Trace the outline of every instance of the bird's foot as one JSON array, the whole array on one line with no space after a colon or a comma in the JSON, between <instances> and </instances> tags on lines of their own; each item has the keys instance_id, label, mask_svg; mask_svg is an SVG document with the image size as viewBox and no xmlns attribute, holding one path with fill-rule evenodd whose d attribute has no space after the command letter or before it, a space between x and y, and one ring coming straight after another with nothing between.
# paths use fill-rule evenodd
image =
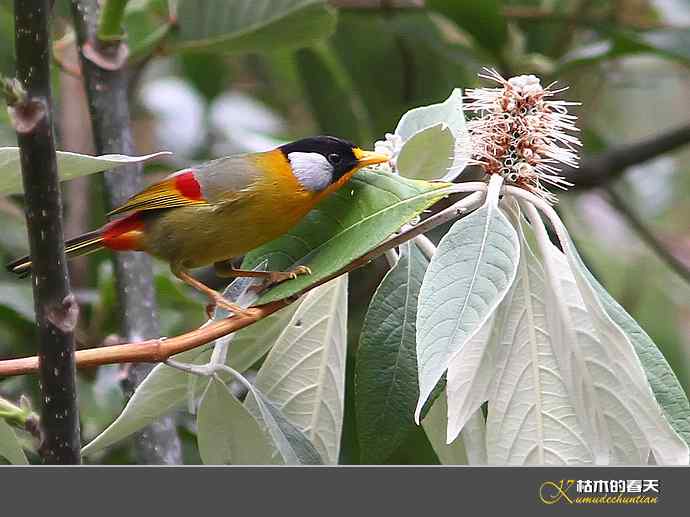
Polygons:
<instances>
[{"instance_id":1,"label":"bird's foot","mask_svg":"<svg viewBox=\"0 0 690 517\"><path fill-rule=\"evenodd\" d=\"M295 279L299 276L305 275L309 275L312 273L310 268L306 266L300 265L290 271L284 272L270 272L270 274L267 278L265 282L266 286L274 285L288 280Z\"/></svg>"},{"instance_id":2,"label":"bird's foot","mask_svg":"<svg viewBox=\"0 0 690 517\"><path fill-rule=\"evenodd\" d=\"M269 272L262 283L252 288L255 292L260 293L273 286L280 283L297 278L299 276L312 274L311 268L301 265L290 271L277 271Z\"/></svg>"},{"instance_id":3,"label":"bird's foot","mask_svg":"<svg viewBox=\"0 0 690 517\"><path fill-rule=\"evenodd\" d=\"M229 301L220 294L216 292L215 295L210 295L209 297L211 302L206 307L206 313L209 319L213 319L215 308L221 308L237 316L245 317L250 315L249 311L236 304Z\"/></svg>"}]
</instances>

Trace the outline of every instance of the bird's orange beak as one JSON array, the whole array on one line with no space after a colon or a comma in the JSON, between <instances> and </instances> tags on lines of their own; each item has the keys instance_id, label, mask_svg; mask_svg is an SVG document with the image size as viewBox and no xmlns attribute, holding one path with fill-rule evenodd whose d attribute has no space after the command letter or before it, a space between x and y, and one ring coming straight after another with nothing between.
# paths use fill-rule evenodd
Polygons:
<instances>
[{"instance_id":1,"label":"bird's orange beak","mask_svg":"<svg viewBox=\"0 0 690 517\"><path fill-rule=\"evenodd\" d=\"M362 150L358 148L354 148L353 152L358 161L357 164L357 168L360 168L371 165L388 162L390 158L383 154L367 151Z\"/></svg>"}]
</instances>

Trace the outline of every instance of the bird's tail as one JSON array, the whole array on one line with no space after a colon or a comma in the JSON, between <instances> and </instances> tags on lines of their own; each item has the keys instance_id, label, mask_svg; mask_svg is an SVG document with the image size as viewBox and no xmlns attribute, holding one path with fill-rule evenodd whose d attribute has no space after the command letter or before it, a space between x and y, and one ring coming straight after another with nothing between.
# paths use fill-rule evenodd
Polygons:
<instances>
[{"instance_id":1,"label":"bird's tail","mask_svg":"<svg viewBox=\"0 0 690 517\"><path fill-rule=\"evenodd\" d=\"M104 243L103 231L99 229L82 235L65 242L65 253L68 258L83 256L98 250L104 247ZM14 261L6 266L7 270L15 274L20 277L24 277L30 275L32 263L30 256L25 256Z\"/></svg>"}]
</instances>

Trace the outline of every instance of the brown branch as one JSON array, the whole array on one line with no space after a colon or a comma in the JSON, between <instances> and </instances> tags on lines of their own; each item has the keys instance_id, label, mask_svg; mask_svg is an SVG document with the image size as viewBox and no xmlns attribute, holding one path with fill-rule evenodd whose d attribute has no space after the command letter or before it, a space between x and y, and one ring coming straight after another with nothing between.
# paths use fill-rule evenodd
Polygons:
<instances>
[{"instance_id":1,"label":"brown branch","mask_svg":"<svg viewBox=\"0 0 690 517\"><path fill-rule=\"evenodd\" d=\"M236 316L217 321L195 330L172 338L165 338L77 351L76 356L77 368L85 368L116 363L163 362L174 355L203 345L248 326L292 303L305 293L343 274L365 265L387 251L425 232L468 213L476 206L483 196L483 192L475 192L448 208L430 217L382 243L346 266L312 284L293 296L249 309L247 316ZM27 357L23 358L0 361L0 377L19 375L33 373L37 370L37 357Z\"/></svg>"},{"instance_id":2,"label":"brown branch","mask_svg":"<svg viewBox=\"0 0 690 517\"><path fill-rule=\"evenodd\" d=\"M690 284L690 265L678 257L670 250L666 246L662 241L655 236L653 231L647 227L646 223L634 212L619 193L612 186L606 189L611 204L620 214L630 226L638 235L642 241L646 243L660 259L664 262L683 279Z\"/></svg>"},{"instance_id":3,"label":"brown branch","mask_svg":"<svg viewBox=\"0 0 690 517\"><path fill-rule=\"evenodd\" d=\"M290 298L246 310L248 315L223 319L192 331L172 338L162 338L132 343L76 351L77 368L87 368L106 364L125 363L162 362L174 355L211 342L223 336L241 329L273 313L292 302ZM9 376L36 373L38 366L37 356L24 358L0 361L0 376Z\"/></svg>"},{"instance_id":4,"label":"brown branch","mask_svg":"<svg viewBox=\"0 0 690 517\"><path fill-rule=\"evenodd\" d=\"M690 142L690 123L678 128L667 131L642 141L613 148L597 155L585 158L579 168L564 167L562 171L564 178L575 185L571 189L586 188L592 188L604 186L622 175L626 168L639 164L686 145Z\"/></svg>"}]
</instances>

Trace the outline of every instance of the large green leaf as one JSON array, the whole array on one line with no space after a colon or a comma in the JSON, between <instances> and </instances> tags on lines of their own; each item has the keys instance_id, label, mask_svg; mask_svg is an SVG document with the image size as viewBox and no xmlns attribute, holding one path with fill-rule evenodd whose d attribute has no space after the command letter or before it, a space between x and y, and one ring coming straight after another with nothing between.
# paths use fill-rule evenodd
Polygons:
<instances>
[{"instance_id":1,"label":"large green leaf","mask_svg":"<svg viewBox=\"0 0 690 517\"><path fill-rule=\"evenodd\" d=\"M2 417L0 417L0 458L4 458L12 464L28 464L27 459L18 440L16 435L12 429Z\"/></svg>"},{"instance_id":2,"label":"large green leaf","mask_svg":"<svg viewBox=\"0 0 690 517\"><path fill-rule=\"evenodd\" d=\"M82 455L92 454L123 439L144 427L153 423L161 417L182 406L189 396L189 374L160 363L155 367L138 387L117 419L100 434L82 449ZM203 350L195 349L177 355L173 358L181 362L199 364L206 363L210 357L211 351L207 348ZM197 382L196 393L200 392L207 384Z\"/></svg>"},{"instance_id":3,"label":"large green leaf","mask_svg":"<svg viewBox=\"0 0 690 517\"><path fill-rule=\"evenodd\" d=\"M353 89L350 78L345 70L329 47L325 46L301 49L296 54L296 63L302 83L314 116L322 133L334 135L365 145L371 140L371 132L368 127L368 119L360 98Z\"/></svg>"},{"instance_id":4,"label":"large green leaf","mask_svg":"<svg viewBox=\"0 0 690 517\"><path fill-rule=\"evenodd\" d=\"M115 154L96 156L85 155L69 152L57 151L57 163L59 176L61 181L67 180L107 170L128 163L135 163L170 154L169 152L160 152L148 155L135 157ZM21 173L19 147L2 147L0 151L0 194L11 194L23 192Z\"/></svg>"},{"instance_id":5,"label":"large green leaf","mask_svg":"<svg viewBox=\"0 0 690 517\"><path fill-rule=\"evenodd\" d=\"M262 394L258 389L245 380L245 386L250 390L244 405L254 417L264 426L267 433L272 440L283 463L290 465L315 465L323 463L322 459L314 446L304 433L288 420L279 408Z\"/></svg>"},{"instance_id":6,"label":"large green leaf","mask_svg":"<svg viewBox=\"0 0 690 517\"><path fill-rule=\"evenodd\" d=\"M328 36L335 28L335 11L323 0L205 0L201 2L194 0L181 0L178 8L179 30L172 45L175 51L189 51L200 50L227 53L231 52L262 51L303 47Z\"/></svg>"},{"instance_id":7,"label":"large green leaf","mask_svg":"<svg viewBox=\"0 0 690 517\"><path fill-rule=\"evenodd\" d=\"M287 419L307 436L326 464L337 464L339 456L344 408L345 384L345 366L347 346L347 295L348 275L343 275L309 292L275 343L257 375L255 385L281 412Z\"/></svg>"},{"instance_id":8,"label":"large green leaf","mask_svg":"<svg viewBox=\"0 0 690 517\"><path fill-rule=\"evenodd\" d=\"M344 68L348 71L354 90L360 97L366 108L374 135L383 135L395 126L401 114L414 107L442 101L455 86L472 81L476 64L468 64L467 49L458 44L452 30L440 25L430 13L420 10L413 10L374 14L364 10L340 12L336 34L330 41Z\"/></svg>"},{"instance_id":9,"label":"large green leaf","mask_svg":"<svg viewBox=\"0 0 690 517\"><path fill-rule=\"evenodd\" d=\"M415 244L407 243L397 263L385 276L374 295L368 309L360 336L355 375L355 397L357 413L356 419L361 453L364 462L376 464L384 462L406 439L414 426L414 409L418 397L416 347L416 321L418 296L428 261Z\"/></svg>"},{"instance_id":10,"label":"large green leaf","mask_svg":"<svg viewBox=\"0 0 690 517\"><path fill-rule=\"evenodd\" d=\"M312 273L283 283L271 289L259 299L258 304L280 299L295 294L314 282L336 272L380 243L405 224L446 194L445 184L408 180L392 174L381 172L361 171L350 182L311 211L299 225L283 236L249 253L245 258L243 268L250 269L263 260L268 259L268 269L275 271L288 269L298 264L311 267Z\"/></svg>"},{"instance_id":11,"label":"large green leaf","mask_svg":"<svg viewBox=\"0 0 690 517\"><path fill-rule=\"evenodd\" d=\"M482 46L499 56L507 40L508 33L506 21L502 13L502 2L498 0L457 0L453 1L443 0L426 0L426 5L450 18L475 38Z\"/></svg>"},{"instance_id":12,"label":"large green leaf","mask_svg":"<svg viewBox=\"0 0 690 517\"><path fill-rule=\"evenodd\" d=\"M90 454L119 441L170 412L179 408L205 390L208 385L208 380L199 381L200 377L160 363L147 376L137 388L118 418L83 449L82 454ZM259 359L266 351L265 345L270 347L273 341L274 322L282 316L275 314L260 323L261 327L250 334L245 334L240 343L240 351L234 356L230 355L227 362L237 370L243 371ZM223 296L247 307L257 296L249 290L255 281L247 278L236 278L224 291ZM172 359L179 363L199 365L207 365L212 355L213 344L209 344L175 355ZM225 347L235 343L235 334L218 338L215 343L215 347ZM226 317L229 313L218 307L214 314L214 318ZM266 263L260 263L256 269L265 270ZM259 341L256 346L252 340Z\"/></svg>"},{"instance_id":13,"label":"large green leaf","mask_svg":"<svg viewBox=\"0 0 690 517\"><path fill-rule=\"evenodd\" d=\"M267 438L256 419L251 415L240 401L220 382L216 380L211 380L199 406L197 416L197 437L200 457L205 464L249 464L262 465L272 463L272 451Z\"/></svg>"},{"instance_id":14,"label":"large green leaf","mask_svg":"<svg viewBox=\"0 0 690 517\"><path fill-rule=\"evenodd\" d=\"M474 336L494 312L507 293L516 275L519 253L519 244L517 234L494 200L489 198L483 207L454 224L450 231L442 239L425 275L420 293L417 317L417 352L420 394L414 418L419 421L421 410L430 394L448 367L451 360Z\"/></svg>"}]
</instances>

